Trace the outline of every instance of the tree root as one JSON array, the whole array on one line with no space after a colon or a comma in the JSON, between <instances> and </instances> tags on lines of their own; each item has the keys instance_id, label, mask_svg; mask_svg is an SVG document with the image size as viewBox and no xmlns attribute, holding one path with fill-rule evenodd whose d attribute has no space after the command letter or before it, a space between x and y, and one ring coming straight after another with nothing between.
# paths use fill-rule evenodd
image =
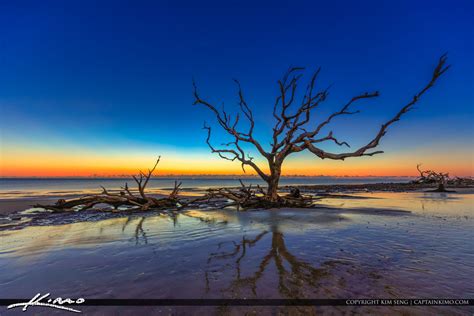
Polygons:
<instances>
[{"instance_id":1,"label":"tree root","mask_svg":"<svg viewBox=\"0 0 474 316\"><path fill-rule=\"evenodd\" d=\"M204 201L208 204L213 204L221 208L236 207L237 211L249 209L265 209L287 207L306 208L310 208L314 206L314 202L321 199L320 197L306 196L301 195L299 190L292 190L290 194L277 196L279 197L273 200L269 198L261 187L257 185L255 189L251 186L245 186L241 180L240 181L241 187L236 189L228 188L209 189L206 195L192 200L184 204L187 206L192 206L199 202Z\"/></svg>"}]
</instances>

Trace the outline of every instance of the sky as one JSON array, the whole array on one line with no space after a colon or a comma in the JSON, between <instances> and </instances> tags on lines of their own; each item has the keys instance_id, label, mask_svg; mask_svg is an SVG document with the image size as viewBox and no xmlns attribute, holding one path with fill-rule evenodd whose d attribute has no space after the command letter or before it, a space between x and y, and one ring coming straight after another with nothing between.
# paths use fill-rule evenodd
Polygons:
<instances>
[{"instance_id":1,"label":"sky","mask_svg":"<svg viewBox=\"0 0 474 316\"><path fill-rule=\"evenodd\" d=\"M157 174L242 174L240 163L221 160L205 145L206 133L202 128L204 121L215 126L215 118L206 108L193 106L192 79L196 79L201 95L219 107L223 103L229 112L237 111L237 93L232 78L238 78L257 121L255 135L268 149L274 120L271 114L278 88L276 83L289 66L306 66L306 79L317 66L322 68L318 84L321 89L331 85L329 98L314 115L314 122L319 122L354 96L366 91L380 90L381 97L356 105L361 114L336 119L331 127L335 134L356 148L371 139L383 123L389 119L427 83L440 55L447 52L451 68L405 117L390 128L379 149L386 152L381 155L337 161L321 160L306 151L290 156L283 166L283 174L351 176L382 175L390 176L417 175L416 164L422 162L424 167L460 176L474 176L473 124L474 88L474 1L203 1L3 1L0 8L0 176L109 176L129 174L152 165L158 155L163 156ZM213 142L218 145L229 140L216 126L213 130ZM265 163L253 152L259 165ZM329 145L328 150L341 151Z\"/></svg>"}]
</instances>

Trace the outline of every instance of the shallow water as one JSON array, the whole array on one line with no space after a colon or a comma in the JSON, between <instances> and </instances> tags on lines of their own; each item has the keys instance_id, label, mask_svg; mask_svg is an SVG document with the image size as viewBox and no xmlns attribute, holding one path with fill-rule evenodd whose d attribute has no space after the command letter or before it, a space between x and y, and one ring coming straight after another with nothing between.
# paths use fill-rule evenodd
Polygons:
<instances>
[{"instance_id":1,"label":"shallow water","mask_svg":"<svg viewBox=\"0 0 474 316\"><path fill-rule=\"evenodd\" d=\"M50 196L71 195L98 192L101 185L110 189L119 189L127 182L133 187L133 179L129 178L0 178L0 199L8 199L41 196ZM159 193L161 189L173 188L174 180L182 182L182 188L203 189L215 187L225 187L240 186L238 179L242 178L247 185L265 184L260 178L252 177L211 177L199 176L195 177L183 176L178 177L156 177L151 179L148 188L149 192ZM327 184L356 184L400 182L407 182L413 179L409 177L338 177L321 176L317 177L282 177L280 185L304 185Z\"/></svg>"},{"instance_id":2,"label":"shallow water","mask_svg":"<svg viewBox=\"0 0 474 316\"><path fill-rule=\"evenodd\" d=\"M85 214L45 216L17 227L13 226L0 231L0 298L32 297L37 293L51 292L53 296L95 298L420 298L446 297L455 298L474 298L474 199L472 194L406 193L373 193L361 195L368 198L345 198L323 201L333 207L314 210L278 210L242 212L207 210L191 210L174 218L164 215L140 214L128 217L111 217ZM335 313L340 312L414 314L473 314L472 307L388 308L376 307L272 308L254 307L213 308L103 307L83 307L85 314L154 312L167 314L171 312L196 314L213 313L235 314L254 312L269 314L277 312L316 313L320 312ZM34 312L48 314L52 311L37 307Z\"/></svg>"}]
</instances>

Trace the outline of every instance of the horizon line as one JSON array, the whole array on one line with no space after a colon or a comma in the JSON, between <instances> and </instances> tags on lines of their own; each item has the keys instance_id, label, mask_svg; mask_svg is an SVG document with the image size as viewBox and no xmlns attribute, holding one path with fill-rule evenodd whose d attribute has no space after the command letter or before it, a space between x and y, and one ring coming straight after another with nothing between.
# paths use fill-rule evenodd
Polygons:
<instances>
[{"instance_id":1,"label":"horizon line","mask_svg":"<svg viewBox=\"0 0 474 316\"><path fill-rule=\"evenodd\" d=\"M89 176L0 176L0 179L118 179L133 178L133 175L118 175L114 176L100 175L91 175ZM325 177L336 178L405 178L413 178L418 176L408 175L336 175L300 175L297 174L293 175L282 175L281 178L292 178L296 177L303 178ZM157 178L182 177L185 178L210 178L208 177L217 178L223 178L227 177L240 178L249 178L262 179L257 175L247 175L225 174L220 174L216 175L212 174L169 174L165 175L155 175L150 179Z\"/></svg>"}]
</instances>

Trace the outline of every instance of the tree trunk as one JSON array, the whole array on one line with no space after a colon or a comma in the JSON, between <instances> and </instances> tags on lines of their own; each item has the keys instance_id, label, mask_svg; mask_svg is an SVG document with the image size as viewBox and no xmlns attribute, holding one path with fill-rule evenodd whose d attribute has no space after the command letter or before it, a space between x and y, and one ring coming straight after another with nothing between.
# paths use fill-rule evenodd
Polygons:
<instances>
[{"instance_id":1,"label":"tree trunk","mask_svg":"<svg viewBox=\"0 0 474 316\"><path fill-rule=\"evenodd\" d=\"M445 186L445 182L443 181L442 181L438 183L438 187L436 191L441 192L445 192L447 191Z\"/></svg>"},{"instance_id":2,"label":"tree trunk","mask_svg":"<svg viewBox=\"0 0 474 316\"><path fill-rule=\"evenodd\" d=\"M270 164L270 176L267 182L268 184L267 195L266 198L273 202L278 201L279 197L277 192L278 188L278 186L281 174L281 165L274 164Z\"/></svg>"}]
</instances>

